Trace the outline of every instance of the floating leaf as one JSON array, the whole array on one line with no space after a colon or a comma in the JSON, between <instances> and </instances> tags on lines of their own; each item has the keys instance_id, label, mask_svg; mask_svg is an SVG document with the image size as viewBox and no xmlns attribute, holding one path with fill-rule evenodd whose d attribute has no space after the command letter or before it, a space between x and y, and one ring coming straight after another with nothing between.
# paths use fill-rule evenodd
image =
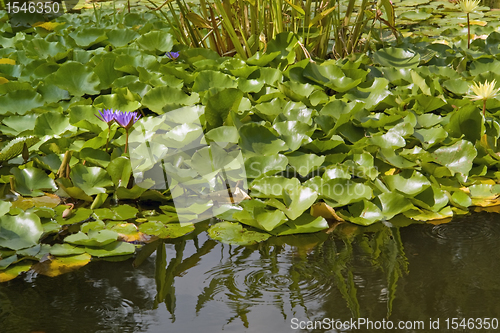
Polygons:
<instances>
[{"instance_id":1,"label":"floating leaf","mask_svg":"<svg viewBox=\"0 0 500 333\"><path fill-rule=\"evenodd\" d=\"M98 76L89 68L78 62L72 61L68 61L63 64L56 72L47 77L46 82L53 84L75 96L81 96L85 94L93 95L99 93L98 87L100 82Z\"/></svg>"},{"instance_id":2,"label":"floating leaf","mask_svg":"<svg viewBox=\"0 0 500 333\"><path fill-rule=\"evenodd\" d=\"M39 217L35 214L27 212L23 212L15 216L3 215L5 216L0 217L0 247L4 247L16 250L22 249L37 245L42 234L43 230Z\"/></svg>"},{"instance_id":3,"label":"floating leaf","mask_svg":"<svg viewBox=\"0 0 500 333\"><path fill-rule=\"evenodd\" d=\"M194 230L194 224L175 223L171 223L165 224L161 222L157 221L153 221L144 223L139 226L139 231L145 234L157 236L157 237L166 239L167 238L177 238L182 236Z\"/></svg>"},{"instance_id":4,"label":"floating leaf","mask_svg":"<svg viewBox=\"0 0 500 333\"><path fill-rule=\"evenodd\" d=\"M91 255L86 253L73 256L61 257L55 257L51 256L45 260L40 261L40 262L33 265L33 270L39 274L40 274L52 277L71 272L80 268L84 266L89 263L91 259Z\"/></svg>"},{"instance_id":5,"label":"floating leaf","mask_svg":"<svg viewBox=\"0 0 500 333\"><path fill-rule=\"evenodd\" d=\"M413 51L405 49L392 47L389 47L380 49L374 53L373 58L375 62L383 66L389 67L400 68L414 68L418 66L420 61L420 55Z\"/></svg>"},{"instance_id":6,"label":"floating leaf","mask_svg":"<svg viewBox=\"0 0 500 333\"><path fill-rule=\"evenodd\" d=\"M44 192L41 190L50 190L54 191L58 189L57 188L54 180L49 177L45 172L39 169L33 167L29 167L24 169L12 168L11 171L15 178L14 181L15 190L20 194L24 196L31 196L35 197L44 195Z\"/></svg>"},{"instance_id":7,"label":"floating leaf","mask_svg":"<svg viewBox=\"0 0 500 333\"><path fill-rule=\"evenodd\" d=\"M211 238L227 244L236 245L250 245L267 240L271 235L264 233L257 232L253 231L249 231L243 228L240 223L226 222L220 222L208 228L208 233Z\"/></svg>"},{"instance_id":8,"label":"floating leaf","mask_svg":"<svg viewBox=\"0 0 500 333\"><path fill-rule=\"evenodd\" d=\"M74 184L80 188L88 195L92 195L100 193L106 193L105 187L113 185L110 177L107 172L103 169L99 167L87 167L81 164L78 164L71 169L70 176Z\"/></svg>"}]
</instances>

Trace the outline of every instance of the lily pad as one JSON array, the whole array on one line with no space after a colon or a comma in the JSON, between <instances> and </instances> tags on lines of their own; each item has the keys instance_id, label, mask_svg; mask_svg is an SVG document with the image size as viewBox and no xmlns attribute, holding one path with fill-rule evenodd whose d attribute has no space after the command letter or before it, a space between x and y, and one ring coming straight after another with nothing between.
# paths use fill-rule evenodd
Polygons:
<instances>
[{"instance_id":1,"label":"lily pad","mask_svg":"<svg viewBox=\"0 0 500 333\"><path fill-rule=\"evenodd\" d=\"M208 228L208 233L211 238L227 244L236 245L250 245L267 240L271 235L266 233L262 233L254 231L249 231L243 228L240 223L226 222L220 222Z\"/></svg>"}]
</instances>

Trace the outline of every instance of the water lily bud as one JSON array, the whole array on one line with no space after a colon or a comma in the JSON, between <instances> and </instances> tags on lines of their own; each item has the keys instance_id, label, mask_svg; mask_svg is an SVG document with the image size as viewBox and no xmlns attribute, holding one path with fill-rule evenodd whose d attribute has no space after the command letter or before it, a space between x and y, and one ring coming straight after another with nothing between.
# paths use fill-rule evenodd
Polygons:
<instances>
[{"instance_id":1,"label":"water lily bud","mask_svg":"<svg viewBox=\"0 0 500 333\"><path fill-rule=\"evenodd\" d=\"M64 218L67 218L71 213L72 208L71 210L71 208L68 208L64 210L62 214L63 219Z\"/></svg>"}]
</instances>

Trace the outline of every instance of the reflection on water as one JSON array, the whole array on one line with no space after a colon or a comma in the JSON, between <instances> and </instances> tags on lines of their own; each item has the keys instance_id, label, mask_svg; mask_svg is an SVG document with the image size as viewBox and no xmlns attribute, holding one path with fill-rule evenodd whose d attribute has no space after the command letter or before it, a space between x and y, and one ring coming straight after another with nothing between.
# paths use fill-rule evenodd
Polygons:
<instances>
[{"instance_id":1,"label":"reflection on water","mask_svg":"<svg viewBox=\"0 0 500 333\"><path fill-rule=\"evenodd\" d=\"M341 321L357 318L424 321L441 318L441 326L448 317L469 318L497 317L500 313L500 296L499 265L500 251L496 245L500 234L500 225L497 215L481 213L440 225L413 225L398 228L386 223L363 228L347 224L339 224L328 234L320 233L309 235L280 237L249 247L225 245L209 239L204 232L209 223L198 223L196 232L182 240L171 243L152 243L143 248L135 262L95 262L78 271L54 278L32 275L0 285L0 332L212 332L291 332L291 320L321 320L325 318ZM364 333L367 329L351 330Z\"/></svg>"}]
</instances>

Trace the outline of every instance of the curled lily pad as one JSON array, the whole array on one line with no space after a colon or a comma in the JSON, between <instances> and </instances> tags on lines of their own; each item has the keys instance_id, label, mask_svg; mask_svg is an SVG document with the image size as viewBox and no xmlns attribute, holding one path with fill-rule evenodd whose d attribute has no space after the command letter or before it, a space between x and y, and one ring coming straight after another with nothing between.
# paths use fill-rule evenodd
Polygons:
<instances>
[{"instance_id":1,"label":"curled lily pad","mask_svg":"<svg viewBox=\"0 0 500 333\"><path fill-rule=\"evenodd\" d=\"M37 136L29 136L27 137L20 137L13 140L8 143L0 152L0 162L7 161L21 154L25 145L28 148L32 146L40 140Z\"/></svg>"}]
</instances>

